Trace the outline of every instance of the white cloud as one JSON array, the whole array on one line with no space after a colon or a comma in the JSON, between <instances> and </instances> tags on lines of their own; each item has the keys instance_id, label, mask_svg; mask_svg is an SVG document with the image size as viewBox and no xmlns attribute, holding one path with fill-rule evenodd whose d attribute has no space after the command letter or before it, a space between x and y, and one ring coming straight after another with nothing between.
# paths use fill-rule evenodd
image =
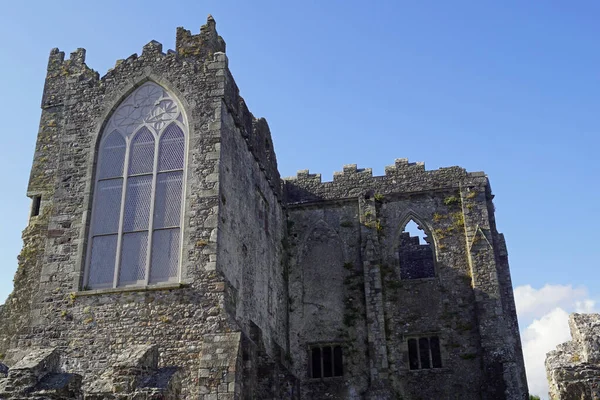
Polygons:
<instances>
[{"instance_id":1,"label":"white cloud","mask_svg":"<svg viewBox=\"0 0 600 400\"><path fill-rule=\"evenodd\" d=\"M548 386L546 378L546 373L544 364L546 353L553 349L559 344L570 340L570 334L568 324L568 313L561 308L556 308L541 318L535 320L526 328L521 332L524 356L529 388L530 393L539 395L543 399L547 399Z\"/></svg>"},{"instance_id":2,"label":"white cloud","mask_svg":"<svg viewBox=\"0 0 600 400\"><path fill-rule=\"evenodd\" d=\"M536 289L529 285L520 286L514 289L515 302L517 307L517 312L520 320L527 321L547 314L557 307L561 307L567 309L572 310L576 303L588 300L588 290L584 287L579 287L575 288L571 285L551 285L547 284L540 289Z\"/></svg>"},{"instance_id":3,"label":"white cloud","mask_svg":"<svg viewBox=\"0 0 600 400\"><path fill-rule=\"evenodd\" d=\"M519 318L521 322L521 335L526 369L530 393L539 395L543 399L547 399L548 389L544 364L546 353L554 349L559 344L570 340L570 333L568 325L568 313L573 312L596 312L596 302L589 297L588 290L584 287L574 288L570 285L546 285L540 289L536 289L529 285L515 287L515 301Z\"/></svg>"}]
</instances>

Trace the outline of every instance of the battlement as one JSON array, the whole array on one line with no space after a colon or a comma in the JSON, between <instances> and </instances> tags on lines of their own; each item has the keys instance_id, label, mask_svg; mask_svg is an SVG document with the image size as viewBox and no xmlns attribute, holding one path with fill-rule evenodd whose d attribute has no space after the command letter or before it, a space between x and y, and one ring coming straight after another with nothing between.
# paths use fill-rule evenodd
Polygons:
<instances>
[{"instance_id":1,"label":"battlement","mask_svg":"<svg viewBox=\"0 0 600 400\"><path fill-rule=\"evenodd\" d=\"M214 53L219 52L225 52L226 48L225 42L221 36L219 36L216 30L216 23L213 17L210 14L207 19L207 23L200 28L200 33L196 35L192 35L190 31L180 27L177 28L176 44L176 50L178 54L184 57L193 56L197 56L201 58L211 58Z\"/></svg>"},{"instance_id":2,"label":"battlement","mask_svg":"<svg viewBox=\"0 0 600 400\"><path fill-rule=\"evenodd\" d=\"M83 48L79 48L72 52L70 54L69 58L65 59L65 53L57 48L53 48L50 53L47 70L49 77L54 77L61 76L65 77L75 73L90 72L95 75L97 81L99 78L99 74L95 71L91 69L85 64L86 54L86 50Z\"/></svg>"},{"instance_id":3,"label":"battlement","mask_svg":"<svg viewBox=\"0 0 600 400\"><path fill-rule=\"evenodd\" d=\"M169 50L163 53L163 46L160 42L152 40L143 46L141 56L135 53L124 59L118 59L113 68L108 70L106 74L100 77L99 73L88 67L85 62L86 52L85 48L79 48L70 54L69 58L65 59L65 52L54 47L50 52L47 71L47 81L61 81L56 86L63 87L65 81L68 77L86 75L82 80L89 84L96 84L103 80L110 79L115 69L121 66L134 63L141 57L145 58L170 56L187 58L194 57L204 61L213 60L215 53L225 53L225 42L216 30L216 23L213 17L209 15L206 24L201 26L199 34L194 35L188 30L178 26L176 36L176 50ZM42 107L57 105L57 102L46 98L42 103ZM227 66L226 56L222 62L218 66ZM47 83L46 87L54 86ZM54 93L54 100L58 96Z\"/></svg>"},{"instance_id":4,"label":"battlement","mask_svg":"<svg viewBox=\"0 0 600 400\"><path fill-rule=\"evenodd\" d=\"M484 172L477 172L469 173L463 168L457 166L441 168L437 170L426 170L423 162L409 162L407 158L395 159L394 165L385 167L385 175L373 176L372 168L358 168L356 164L343 165L342 171L334 172L332 181L323 182L320 173L311 173L307 170L299 170L296 176L283 178L283 182L289 203L300 203L321 200L332 200L339 198L354 197L363 192L371 191L384 194L398 192L415 192L440 189L457 188L461 186L475 186L487 184L487 178Z\"/></svg>"}]
</instances>

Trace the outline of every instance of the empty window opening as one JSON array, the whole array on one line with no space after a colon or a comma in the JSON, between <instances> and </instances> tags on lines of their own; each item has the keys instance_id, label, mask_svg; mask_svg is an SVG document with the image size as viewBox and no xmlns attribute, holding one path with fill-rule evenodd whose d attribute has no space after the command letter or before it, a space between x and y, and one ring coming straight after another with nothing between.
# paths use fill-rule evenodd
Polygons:
<instances>
[{"instance_id":1,"label":"empty window opening","mask_svg":"<svg viewBox=\"0 0 600 400\"><path fill-rule=\"evenodd\" d=\"M420 240L418 240L419 244L428 244L428 242L425 237L427 237L425 233L414 220L411 219L407 224L404 229L404 232L408 232L411 237L416 237Z\"/></svg>"},{"instance_id":2,"label":"empty window opening","mask_svg":"<svg viewBox=\"0 0 600 400\"><path fill-rule=\"evenodd\" d=\"M31 217L35 217L39 215L41 206L41 195L36 195L32 197L31 213L30 214Z\"/></svg>"},{"instance_id":3,"label":"empty window opening","mask_svg":"<svg viewBox=\"0 0 600 400\"><path fill-rule=\"evenodd\" d=\"M343 364L342 347L339 345L321 345L317 346L311 346L309 353L310 377L314 379L327 378L343 376Z\"/></svg>"},{"instance_id":4,"label":"empty window opening","mask_svg":"<svg viewBox=\"0 0 600 400\"><path fill-rule=\"evenodd\" d=\"M436 335L431 337L425 337L408 339L409 367L410 370L428 369L435 368L442 368L440 346L439 339Z\"/></svg>"},{"instance_id":5,"label":"empty window opening","mask_svg":"<svg viewBox=\"0 0 600 400\"><path fill-rule=\"evenodd\" d=\"M401 279L414 279L431 278L435 276L435 272L433 251L430 239L414 220L410 220L404 229L400 237L399 250L399 258L401 275Z\"/></svg>"}]
</instances>

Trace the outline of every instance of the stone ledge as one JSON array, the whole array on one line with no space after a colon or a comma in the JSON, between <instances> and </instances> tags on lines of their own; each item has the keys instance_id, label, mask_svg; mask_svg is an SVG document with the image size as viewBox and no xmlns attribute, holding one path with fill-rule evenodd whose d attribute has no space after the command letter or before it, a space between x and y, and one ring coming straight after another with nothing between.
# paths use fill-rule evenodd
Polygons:
<instances>
[{"instance_id":1,"label":"stone ledge","mask_svg":"<svg viewBox=\"0 0 600 400\"><path fill-rule=\"evenodd\" d=\"M134 292L155 291L179 289L191 286L185 283L170 283L166 284L143 286L112 288L91 290L79 291L74 293L76 297L80 297L89 296L109 294L117 293Z\"/></svg>"},{"instance_id":2,"label":"stone ledge","mask_svg":"<svg viewBox=\"0 0 600 400\"><path fill-rule=\"evenodd\" d=\"M430 368L411 370L409 369L401 371L398 372L399 375L422 374L449 374L454 373L452 369L448 367L444 367L440 368Z\"/></svg>"}]
</instances>

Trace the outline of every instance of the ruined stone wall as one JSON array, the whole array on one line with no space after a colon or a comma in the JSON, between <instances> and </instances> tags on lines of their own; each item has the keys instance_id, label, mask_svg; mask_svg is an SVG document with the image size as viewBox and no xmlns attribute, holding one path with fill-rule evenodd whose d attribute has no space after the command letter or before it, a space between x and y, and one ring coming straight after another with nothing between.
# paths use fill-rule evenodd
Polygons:
<instances>
[{"instance_id":1,"label":"ruined stone wall","mask_svg":"<svg viewBox=\"0 0 600 400\"><path fill-rule=\"evenodd\" d=\"M289 208L290 280L290 344L294 374L302 381L302 398L359 399L366 392L369 382L367 343L363 273L360 249L360 227L358 221L358 203L354 201L343 201L338 203L297 205ZM309 371L310 365L309 354L311 347L330 344L343 346L344 376L321 379L311 378Z\"/></svg>"},{"instance_id":2,"label":"ruined stone wall","mask_svg":"<svg viewBox=\"0 0 600 400\"><path fill-rule=\"evenodd\" d=\"M373 177L370 170L358 170L355 165L345 166L343 172L336 173L332 182L321 182L320 175L301 170L296 177L285 180L284 191L291 209L309 208L317 215L343 200L354 201L359 208L347 226L360 225L358 247L364 281L366 312L360 318L367 322L370 387L365 398L377 398L383 396L405 396L409 398L505 398L524 399L527 393L520 343L515 338L516 316L510 283L504 243L495 228L488 181L483 173L469 173L458 167L445 168L435 171L425 171L423 164L411 164L402 159L386 169L386 176ZM434 249L436 278L401 280L399 247L402 230L411 218L427 232ZM408 367L408 338L438 336L441 344L442 368L411 371ZM291 274L290 287L300 283ZM289 320L294 321L298 309L293 309Z\"/></svg>"},{"instance_id":3,"label":"ruined stone wall","mask_svg":"<svg viewBox=\"0 0 600 400\"><path fill-rule=\"evenodd\" d=\"M471 276L468 261L462 213L456 192L452 190L403 195L388 195L381 198L379 210L381 229L380 242L384 256L382 271L388 354L392 382L396 390L408 398L443 398L480 399L483 383L480 339L478 330ZM426 233L432 247L435 276L416 279L402 279L403 264L399 255L402 250L402 230L409 219L414 219ZM441 369L409 370L407 338L438 337L440 341L441 357Z\"/></svg>"},{"instance_id":4,"label":"ruined stone wall","mask_svg":"<svg viewBox=\"0 0 600 400\"><path fill-rule=\"evenodd\" d=\"M30 324L30 310L39 287L49 219L53 209L52 198L54 194L59 160L55 155L60 146L59 135L65 124L63 114L66 83L66 67L63 62L64 55L54 50L50 55L47 68L50 79L46 80L41 106L42 110L35 151L34 161L30 175L27 193L29 197L40 197L39 214L30 218L28 225L23 232L23 247L18 257L18 268L14 278L14 288L0 311L0 344L0 358L10 357L9 350L17 345L15 335L22 329Z\"/></svg>"},{"instance_id":5,"label":"ruined stone wall","mask_svg":"<svg viewBox=\"0 0 600 400\"><path fill-rule=\"evenodd\" d=\"M252 325L260 329L265 349L270 355L274 355L276 349L284 354L288 353L287 330L287 271L285 251L285 214L281 202L279 177L271 144L268 151L264 146L271 141L266 121L254 119L239 96L233 79L227 70L226 75L226 96L223 104L224 108L220 123L222 132L220 149L218 237L217 270L223 273L231 287L232 312L237 322L248 336Z\"/></svg>"},{"instance_id":6,"label":"ruined stone wall","mask_svg":"<svg viewBox=\"0 0 600 400\"><path fill-rule=\"evenodd\" d=\"M545 362L549 387L549 395L551 400L571 400L588 399L593 400L600 399L600 314L580 314L574 313L569 316L569 324L572 340L568 342L558 345L556 349L547 354Z\"/></svg>"}]
</instances>

